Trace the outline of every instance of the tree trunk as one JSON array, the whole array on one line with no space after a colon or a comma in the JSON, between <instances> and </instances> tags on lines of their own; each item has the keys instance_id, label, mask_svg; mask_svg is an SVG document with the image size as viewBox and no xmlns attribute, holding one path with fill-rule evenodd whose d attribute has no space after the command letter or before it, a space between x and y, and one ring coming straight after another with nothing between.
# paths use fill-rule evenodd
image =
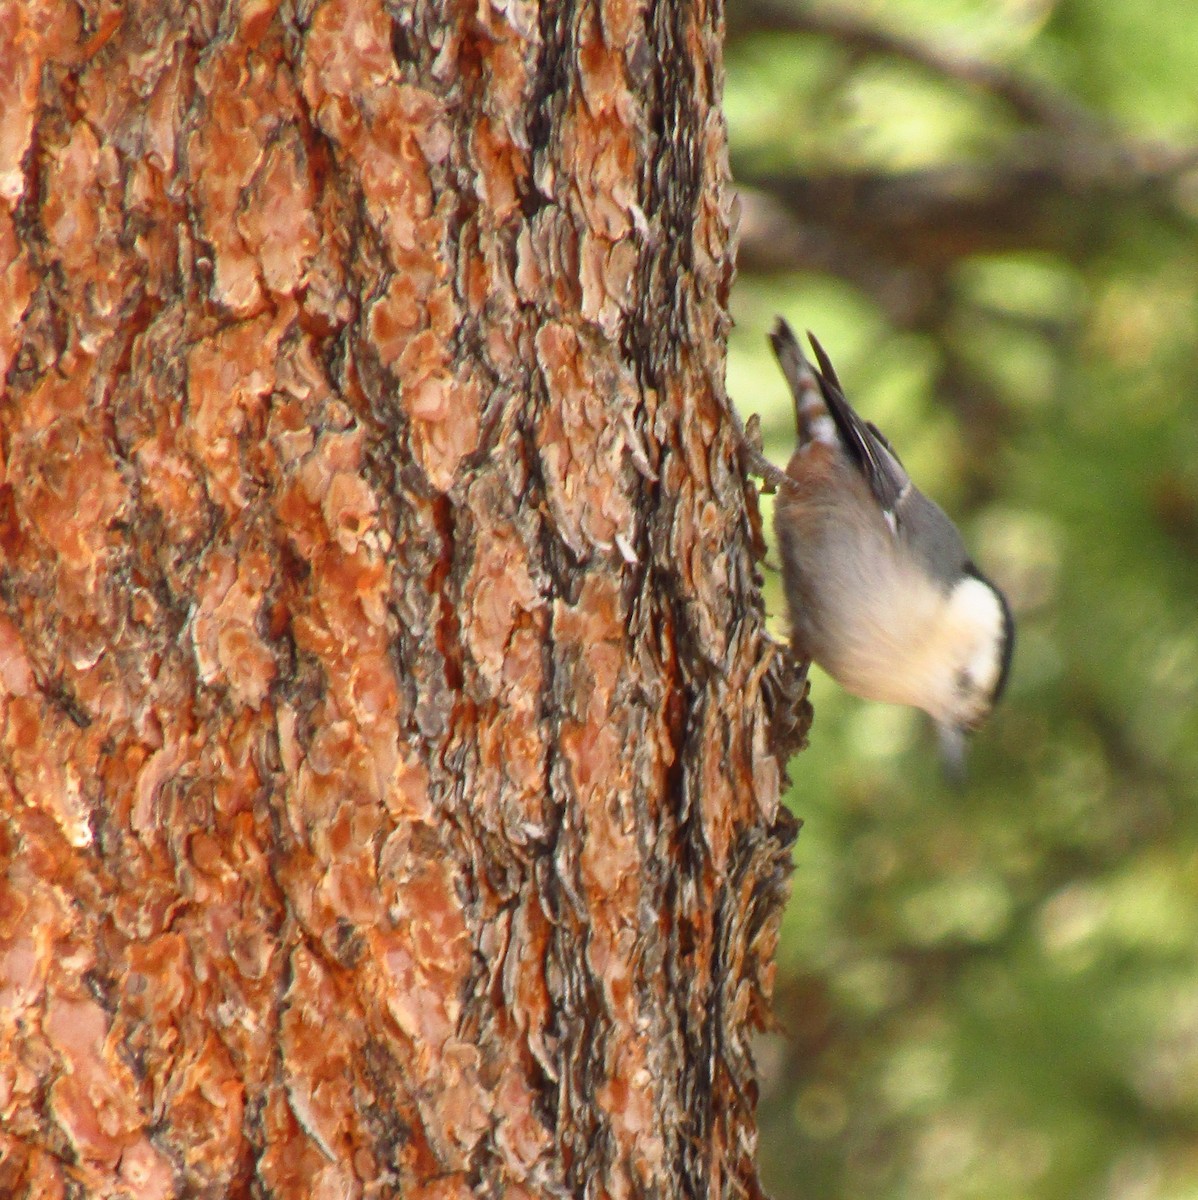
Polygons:
<instances>
[{"instance_id":1,"label":"tree trunk","mask_svg":"<svg viewBox=\"0 0 1198 1200\"><path fill-rule=\"evenodd\" d=\"M358 0L76 6L59 0L0 0L0 1178L3 1196L731 1195L756 1190L750 1026L764 1020L793 822L778 805L780 771L806 717L786 663L766 634L756 568L757 512L739 471L722 383L731 258L718 4L386 2Z\"/></svg>"}]
</instances>

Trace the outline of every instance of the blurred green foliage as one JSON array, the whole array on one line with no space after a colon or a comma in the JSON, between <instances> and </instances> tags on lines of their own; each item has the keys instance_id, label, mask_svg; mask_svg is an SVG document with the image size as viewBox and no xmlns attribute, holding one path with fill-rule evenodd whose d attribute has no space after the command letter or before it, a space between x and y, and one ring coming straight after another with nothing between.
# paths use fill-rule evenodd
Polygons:
<instances>
[{"instance_id":1,"label":"blurred green foliage","mask_svg":"<svg viewBox=\"0 0 1198 1200\"><path fill-rule=\"evenodd\" d=\"M1093 253L1029 251L963 260L952 269L949 309L933 328L907 327L858 286L813 274L741 276L735 289L728 387L743 413L761 413L769 457L784 464L791 448L789 401L764 336L776 312L819 335L857 407L887 433L919 484L959 519L980 564L1009 590L1020 627L1010 692L993 721L973 742L968 785L956 791L940 777L934 740L920 714L854 700L814 670L811 748L791 764L793 809L804 819L782 949L776 1004L781 1030L760 1043L763 1181L775 1198L1166 1199L1198 1196L1198 223L1149 205L1112 214ZM883 171L983 159L1010 136L1010 118L990 100L899 62L847 53L830 38L754 34L729 43L727 99L733 154L800 174L847 163ZM908 36L944 44L1036 79L1131 134L1198 145L1198 15L1188 6L1102 0L905 0L860 9ZM966 362L999 402L976 409L937 402L936 384L948 354ZM769 572L767 602L784 637L779 579Z\"/></svg>"}]
</instances>

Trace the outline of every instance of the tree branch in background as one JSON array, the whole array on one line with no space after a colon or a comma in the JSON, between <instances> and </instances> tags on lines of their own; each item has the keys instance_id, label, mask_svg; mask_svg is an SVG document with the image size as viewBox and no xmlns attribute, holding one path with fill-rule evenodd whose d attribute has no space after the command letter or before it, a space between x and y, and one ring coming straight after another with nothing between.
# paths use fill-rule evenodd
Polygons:
<instances>
[{"instance_id":1,"label":"tree branch in background","mask_svg":"<svg viewBox=\"0 0 1198 1200\"><path fill-rule=\"evenodd\" d=\"M1054 252L1078 262L1103 248L1102 230L1120 227L1119 210L1146 206L1171 222L1193 224L1192 214L1182 202L1177 184L1198 165L1198 149L1127 136L1107 121L1047 86L1001 66L943 50L841 13L793 9L774 0L755 0L729 18L733 38L763 32L808 34L833 40L857 55L894 58L914 65L950 83L1000 99L1027 128L1012 139L1007 151L990 162L953 164L899 174L881 168L841 170L814 167L784 174L760 172L741 157L733 162L745 202L739 265L749 271L827 270L876 292L888 313L902 325L918 327L939 310L945 272L970 255L1035 250Z\"/></svg>"},{"instance_id":2,"label":"tree branch in background","mask_svg":"<svg viewBox=\"0 0 1198 1200\"><path fill-rule=\"evenodd\" d=\"M759 169L747 154L732 158L742 205L738 267L744 273L771 274L808 271L835 275L871 296L895 327L930 334L943 352L935 391L964 417L985 409L985 421L962 420L966 435L980 440L970 461L993 463L993 442L1003 436L1005 408L992 380L982 377L959 343L963 301L957 282L960 263L978 256L1040 251L1080 266L1098 259L1125 237L1131 222L1148 216L1164 227L1194 230L1193 200L1185 195L1198 165L1198 148L1136 137L1057 90L1012 68L941 48L834 10L793 7L778 0L751 0L729 13L729 41L765 33L805 35L836 43L854 60L888 59L910 65L952 87L998 100L1017 124L1014 132L990 160L944 163L920 170L897 172L884 166L807 162L785 171ZM991 489L988 479L972 481L979 497Z\"/></svg>"},{"instance_id":3,"label":"tree branch in background","mask_svg":"<svg viewBox=\"0 0 1198 1200\"><path fill-rule=\"evenodd\" d=\"M1109 135L1109 122L1042 83L1023 76L1003 66L962 53L934 47L915 38L862 21L854 14L825 9L799 9L778 0L753 0L729 13L729 40L757 33L788 33L826 37L859 56L895 58L915 66L938 78L950 80L976 93L991 96L1003 102L1015 117L1028 124L1054 129L1075 137L1081 132L1098 139Z\"/></svg>"}]
</instances>

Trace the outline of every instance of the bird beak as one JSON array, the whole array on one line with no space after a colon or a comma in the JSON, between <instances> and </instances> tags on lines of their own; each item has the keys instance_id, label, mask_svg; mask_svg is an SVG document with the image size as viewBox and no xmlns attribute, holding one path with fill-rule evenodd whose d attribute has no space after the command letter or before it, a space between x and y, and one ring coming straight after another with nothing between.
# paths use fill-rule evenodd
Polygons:
<instances>
[{"instance_id":1,"label":"bird beak","mask_svg":"<svg viewBox=\"0 0 1198 1200\"><path fill-rule=\"evenodd\" d=\"M937 727L943 768L946 776L953 785L959 786L964 783L966 776L966 761L967 739L966 730L960 726L938 722Z\"/></svg>"}]
</instances>

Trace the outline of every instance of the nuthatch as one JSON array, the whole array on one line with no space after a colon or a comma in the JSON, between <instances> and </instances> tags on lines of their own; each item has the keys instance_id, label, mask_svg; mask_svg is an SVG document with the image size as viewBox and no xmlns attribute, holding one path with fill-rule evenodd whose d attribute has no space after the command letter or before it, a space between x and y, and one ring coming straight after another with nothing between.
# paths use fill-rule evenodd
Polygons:
<instances>
[{"instance_id":1,"label":"nuthatch","mask_svg":"<svg viewBox=\"0 0 1198 1200\"><path fill-rule=\"evenodd\" d=\"M953 522L914 486L891 446L873 424L863 421L848 403L828 356L809 333L820 369L808 362L787 322L779 318L770 339L794 398L798 445L784 473L750 449L753 466L777 491L774 521L795 652L804 660L816 662L847 690L862 697L915 706L928 712L937 724L947 764L958 771L963 763L966 736L986 719L1005 687L1013 650L1014 624L1005 596L975 567Z\"/></svg>"}]
</instances>

